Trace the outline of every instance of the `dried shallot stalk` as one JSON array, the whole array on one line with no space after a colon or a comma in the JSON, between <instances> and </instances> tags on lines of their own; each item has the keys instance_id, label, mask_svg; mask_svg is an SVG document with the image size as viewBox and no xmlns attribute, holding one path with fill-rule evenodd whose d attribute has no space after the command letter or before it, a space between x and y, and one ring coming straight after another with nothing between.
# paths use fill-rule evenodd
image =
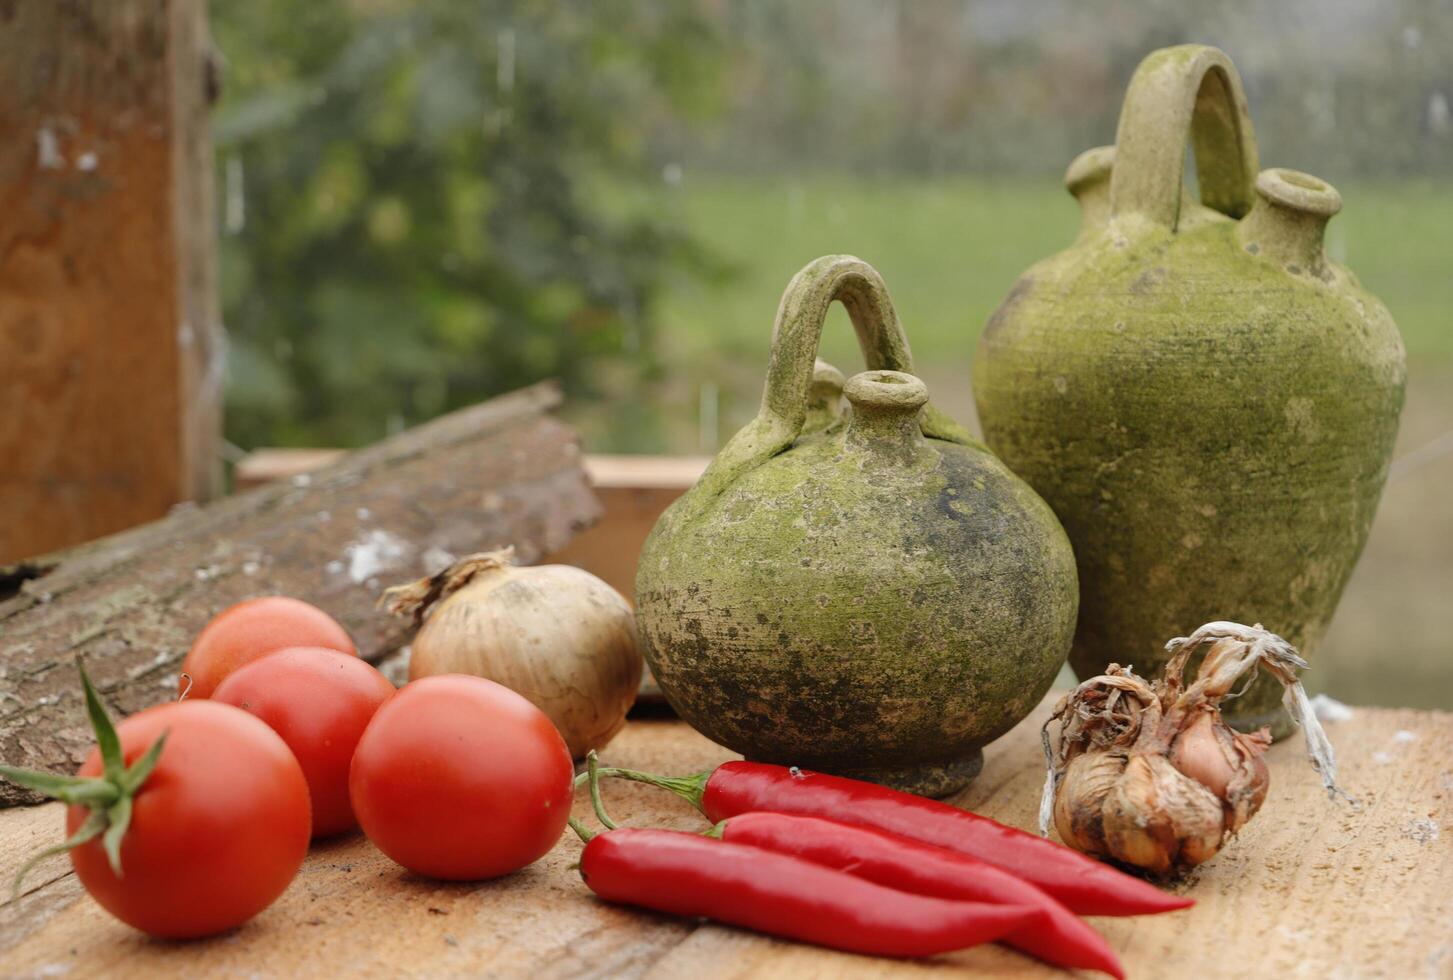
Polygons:
<instances>
[{"instance_id":1,"label":"dried shallot stalk","mask_svg":"<svg viewBox=\"0 0 1453 980\"><path fill-rule=\"evenodd\" d=\"M1061 700L1042 730L1048 773L1039 815L1042 834L1052 821L1064 841L1076 849L1159 873L1197 865L1211 858L1259 809L1266 797L1270 775L1261 757L1272 741L1266 728L1248 735L1234 731L1222 720L1219 706L1243 677L1250 683L1259 664L1285 686L1284 705L1305 734L1309 756L1330 794L1338 794L1332 748L1295 673L1308 665L1287 641L1261 627L1215 621L1166 645L1171 656L1162 678L1153 684L1114 663L1103 675L1087 680ZM1190 656L1204 644L1211 644L1194 680L1186 686L1183 674ZM1057 749L1048 730L1057 720L1060 726Z\"/></svg>"}]
</instances>

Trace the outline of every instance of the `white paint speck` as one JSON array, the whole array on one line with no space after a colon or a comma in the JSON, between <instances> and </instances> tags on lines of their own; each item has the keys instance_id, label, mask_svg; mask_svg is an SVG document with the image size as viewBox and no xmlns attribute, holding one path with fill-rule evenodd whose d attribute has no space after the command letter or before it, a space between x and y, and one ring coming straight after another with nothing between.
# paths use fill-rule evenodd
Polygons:
<instances>
[{"instance_id":1,"label":"white paint speck","mask_svg":"<svg viewBox=\"0 0 1453 980\"><path fill-rule=\"evenodd\" d=\"M325 567L326 571L330 574L338 574L344 571L345 566L343 562L336 560L334 560L327 563Z\"/></svg>"},{"instance_id":2,"label":"white paint speck","mask_svg":"<svg viewBox=\"0 0 1453 980\"><path fill-rule=\"evenodd\" d=\"M98 159L96 153L92 151L86 151L79 156L76 163L77 168L84 172L91 172L97 169Z\"/></svg>"},{"instance_id":3,"label":"white paint speck","mask_svg":"<svg viewBox=\"0 0 1453 980\"><path fill-rule=\"evenodd\" d=\"M432 546L424 552L421 559L425 574L432 575L452 565L456 560L456 556L446 549L436 546Z\"/></svg>"},{"instance_id":4,"label":"white paint speck","mask_svg":"<svg viewBox=\"0 0 1453 980\"><path fill-rule=\"evenodd\" d=\"M366 507L360 507L355 510L355 515L358 520L368 520L371 516L371 511Z\"/></svg>"},{"instance_id":5,"label":"white paint speck","mask_svg":"<svg viewBox=\"0 0 1453 980\"><path fill-rule=\"evenodd\" d=\"M248 576L255 576L260 570L260 564L256 561L247 561L242 564L241 569L243 573Z\"/></svg>"},{"instance_id":6,"label":"white paint speck","mask_svg":"<svg viewBox=\"0 0 1453 980\"><path fill-rule=\"evenodd\" d=\"M1383 751L1377 751L1372 754L1371 758L1373 762L1380 765L1384 765L1393 761L1393 757L1390 753Z\"/></svg>"},{"instance_id":7,"label":"white paint speck","mask_svg":"<svg viewBox=\"0 0 1453 980\"><path fill-rule=\"evenodd\" d=\"M292 485L296 487L303 488L310 486L312 482L312 477L308 474L297 474L292 479Z\"/></svg>"},{"instance_id":8,"label":"white paint speck","mask_svg":"<svg viewBox=\"0 0 1453 980\"><path fill-rule=\"evenodd\" d=\"M38 166L43 169L61 169L65 164L65 160L60 151L59 141L54 131L47 125L41 127L36 133Z\"/></svg>"},{"instance_id":9,"label":"white paint speck","mask_svg":"<svg viewBox=\"0 0 1453 980\"><path fill-rule=\"evenodd\" d=\"M1354 717L1355 713L1353 708L1324 694L1319 694L1311 699L1311 704L1315 717L1320 721L1326 723L1332 723L1348 721Z\"/></svg>"},{"instance_id":10,"label":"white paint speck","mask_svg":"<svg viewBox=\"0 0 1453 980\"><path fill-rule=\"evenodd\" d=\"M194 571L194 575L197 581L206 581L212 576L207 568L199 568Z\"/></svg>"},{"instance_id":11,"label":"white paint speck","mask_svg":"<svg viewBox=\"0 0 1453 980\"><path fill-rule=\"evenodd\" d=\"M1424 844L1430 843L1438 839L1440 834L1438 826L1433 820L1426 818L1421 818L1412 821L1405 830L1406 835L1418 842Z\"/></svg>"},{"instance_id":12,"label":"white paint speck","mask_svg":"<svg viewBox=\"0 0 1453 980\"><path fill-rule=\"evenodd\" d=\"M1401 743L1409 743L1417 740L1419 736L1415 732L1408 730L1398 730L1393 737L1394 742Z\"/></svg>"},{"instance_id":13,"label":"white paint speck","mask_svg":"<svg viewBox=\"0 0 1453 980\"><path fill-rule=\"evenodd\" d=\"M379 573L398 567L412 549L408 542L382 529L373 529L363 533L357 541L347 546L345 550L348 560L348 576L356 584L362 584Z\"/></svg>"},{"instance_id":14,"label":"white paint speck","mask_svg":"<svg viewBox=\"0 0 1453 980\"><path fill-rule=\"evenodd\" d=\"M1280 925L1276 930L1279 935L1293 943L1299 945L1311 938L1307 930L1294 928L1286 925Z\"/></svg>"},{"instance_id":15,"label":"white paint speck","mask_svg":"<svg viewBox=\"0 0 1453 980\"><path fill-rule=\"evenodd\" d=\"M133 680L166 663L172 654L169 650L162 649L154 656L128 672L128 677Z\"/></svg>"}]
</instances>

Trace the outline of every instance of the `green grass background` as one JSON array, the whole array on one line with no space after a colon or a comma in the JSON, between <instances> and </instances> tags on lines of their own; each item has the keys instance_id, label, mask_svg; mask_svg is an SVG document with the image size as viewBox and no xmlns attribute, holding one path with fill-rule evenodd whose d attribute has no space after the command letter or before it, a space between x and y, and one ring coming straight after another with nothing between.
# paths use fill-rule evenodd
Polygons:
<instances>
[{"instance_id":1,"label":"green grass background","mask_svg":"<svg viewBox=\"0 0 1453 980\"><path fill-rule=\"evenodd\" d=\"M663 303L663 343L668 361L702 376L747 359L760 376L777 301L791 274L815 256L836 252L853 253L875 265L885 275L919 363L926 368L967 365L981 327L1025 267L1069 244L1078 225L1077 206L1056 180L979 177L917 181L817 176L806 180L686 179L667 201L696 235L730 263L736 274L720 286L675 282ZM1426 183L1344 186L1344 212L1329 225L1328 252L1347 265L1390 307L1413 358L1453 356L1453 336L1448 313L1453 307L1453 188ZM838 310L824 340L824 356L850 371L858 357L845 316Z\"/></svg>"}]
</instances>

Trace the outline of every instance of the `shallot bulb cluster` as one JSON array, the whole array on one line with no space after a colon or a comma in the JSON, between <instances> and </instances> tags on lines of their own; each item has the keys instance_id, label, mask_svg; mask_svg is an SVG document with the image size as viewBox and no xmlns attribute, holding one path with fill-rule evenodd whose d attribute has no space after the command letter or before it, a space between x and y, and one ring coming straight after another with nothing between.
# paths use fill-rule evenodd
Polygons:
<instances>
[{"instance_id":1,"label":"shallot bulb cluster","mask_svg":"<svg viewBox=\"0 0 1453 980\"><path fill-rule=\"evenodd\" d=\"M1200 864L1212 857L1256 813L1266 798L1270 775L1261 757L1272 741L1266 729L1250 734L1237 733L1222 721L1219 706L1241 678L1262 665L1285 686L1284 705L1305 733L1309 755L1330 794L1336 794L1334 754L1295 672L1308 665L1288 642L1258 626L1216 621L1166 645L1172 656L1161 679L1152 685L1127 667L1111 664L1106 673L1083 682L1058 704L1042 731L1048 770L1040 817L1041 832L1047 834L1051 819L1064 842L1086 853L1109 858L1159 874ZM1183 677L1189 657L1204 644L1211 644L1193 681L1186 686ZM1051 740L1050 725L1060 723L1058 746Z\"/></svg>"}]
</instances>

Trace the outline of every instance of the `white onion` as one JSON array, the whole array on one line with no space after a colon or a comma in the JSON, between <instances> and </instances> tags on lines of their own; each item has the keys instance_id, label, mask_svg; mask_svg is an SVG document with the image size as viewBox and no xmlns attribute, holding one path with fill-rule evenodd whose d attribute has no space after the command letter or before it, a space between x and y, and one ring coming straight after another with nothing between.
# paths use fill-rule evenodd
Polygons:
<instances>
[{"instance_id":1,"label":"white onion","mask_svg":"<svg viewBox=\"0 0 1453 980\"><path fill-rule=\"evenodd\" d=\"M394 613L413 616L422 625L412 643L409 679L447 673L469 674L493 680L523 695L550 717L576 759L604 746L623 726L641 681L642 667L633 612L626 600L608 584L582 569L566 565L514 566L512 549L465 557L434 576L387 590L382 601Z\"/></svg>"}]
</instances>

